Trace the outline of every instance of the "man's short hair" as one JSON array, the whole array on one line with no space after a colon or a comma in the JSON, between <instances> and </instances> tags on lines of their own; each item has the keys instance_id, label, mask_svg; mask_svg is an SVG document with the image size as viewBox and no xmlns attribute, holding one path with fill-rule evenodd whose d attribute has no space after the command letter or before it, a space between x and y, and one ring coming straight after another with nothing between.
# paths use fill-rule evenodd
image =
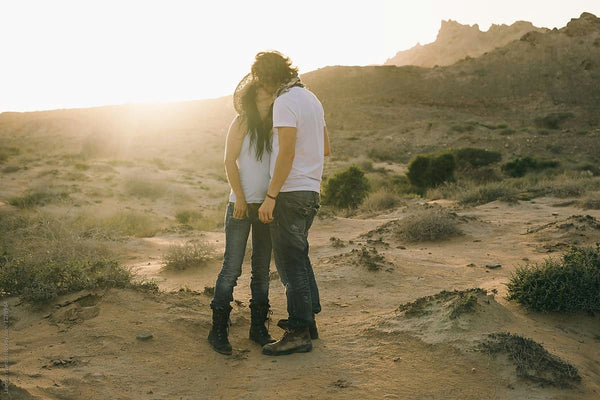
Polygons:
<instances>
[{"instance_id":1,"label":"man's short hair","mask_svg":"<svg viewBox=\"0 0 600 400\"><path fill-rule=\"evenodd\" d=\"M284 84L290 81L293 77L298 75L298 70L296 67L292 67L292 63L290 59L277 51L271 51L267 52L259 52L256 56L253 64L251 70L252 75L256 78L263 84L271 85L271 86Z\"/></svg>"}]
</instances>

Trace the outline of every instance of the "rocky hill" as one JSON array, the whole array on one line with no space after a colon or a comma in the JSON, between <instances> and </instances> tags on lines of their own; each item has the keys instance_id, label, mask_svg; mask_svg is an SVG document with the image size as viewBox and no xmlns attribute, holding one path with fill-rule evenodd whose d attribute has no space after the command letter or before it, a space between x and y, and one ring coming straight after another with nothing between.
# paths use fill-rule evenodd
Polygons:
<instances>
[{"instance_id":1,"label":"rocky hill","mask_svg":"<svg viewBox=\"0 0 600 400\"><path fill-rule=\"evenodd\" d=\"M427 67L451 65L457 61L466 57L478 57L489 51L506 45L512 41L517 40L526 33L532 31L543 32L548 30L544 28L538 28L529 22L523 21L518 21L509 26L504 24L500 25L493 24L488 31L481 31L478 25L464 25L452 20L443 20L435 42L424 45L418 44L408 50L398 52L395 56L387 60L385 65L394 65L398 66L411 65Z\"/></svg>"},{"instance_id":2,"label":"rocky hill","mask_svg":"<svg viewBox=\"0 0 600 400\"><path fill-rule=\"evenodd\" d=\"M362 156L374 146L402 153L402 162L410 159L416 152L433 151L441 147L475 145L503 151L508 157L530 154L541 156L564 157L583 162L600 162L599 126L600 88L600 18L585 12L578 18L572 19L565 28L542 32L532 31L505 46L488 52L477 58L468 57L450 66L431 68L411 66L328 67L303 75L304 82L322 99L337 155L344 157ZM160 105L118 106L81 110L65 110L30 113L5 113L0 115L0 137L51 136L59 132L71 132L74 138L95 135L121 137L126 135L135 146L152 144L150 132L175 144L175 138L188 138L209 135L222 145L222 138L234 114L229 96L221 99ZM82 145L70 140L66 145L74 147Z\"/></svg>"}]
</instances>

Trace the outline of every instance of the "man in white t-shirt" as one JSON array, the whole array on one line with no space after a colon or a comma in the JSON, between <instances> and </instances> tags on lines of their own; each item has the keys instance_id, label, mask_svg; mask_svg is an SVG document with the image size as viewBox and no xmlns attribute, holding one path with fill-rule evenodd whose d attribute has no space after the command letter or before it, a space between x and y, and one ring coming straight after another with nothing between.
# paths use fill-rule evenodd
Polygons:
<instances>
[{"instance_id":1,"label":"man in white t-shirt","mask_svg":"<svg viewBox=\"0 0 600 400\"><path fill-rule=\"evenodd\" d=\"M265 200L259 210L259 218L264 223L269 223L276 265L286 290L288 319L280 321L279 326L284 327L285 333L279 341L263 346L263 354L277 355L312 351L312 340L318 337L314 315L321 311L318 289L309 257L308 232L319 207L319 197L324 157L329 154L329 143L322 105L315 95L304 87L289 59L278 52L263 52L258 54L252 67L252 75L266 90L274 94L273 117L273 141L270 165L271 179Z\"/></svg>"}]
</instances>

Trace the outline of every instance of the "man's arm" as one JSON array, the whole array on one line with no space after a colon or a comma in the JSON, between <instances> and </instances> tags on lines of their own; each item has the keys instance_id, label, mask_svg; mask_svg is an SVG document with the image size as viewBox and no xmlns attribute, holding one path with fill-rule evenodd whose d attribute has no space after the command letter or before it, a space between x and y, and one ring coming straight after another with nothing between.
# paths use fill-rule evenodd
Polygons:
<instances>
[{"instance_id":1,"label":"man's arm","mask_svg":"<svg viewBox=\"0 0 600 400\"><path fill-rule=\"evenodd\" d=\"M272 178L267 192L267 196L258 211L261 222L265 223L269 223L273 221L273 212L275 205L275 200L268 196L277 197L291 170L295 154L295 149L297 133L297 128L293 127L278 127L279 150Z\"/></svg>"},{"instance_id":2,"label":"man's arm","mask_svg":"<svg viewBox=\"0 0 600 400\"><path fill-rule=\"evenodd\" d=\"M227 178L236 198L233 215L236 218L240 219L246 216L247 212L247 205L241 184L240 173L236 161L239 156L245 133L243 129L243 124L238 115L234 120L230 126L227 136L226 143L224 161Z\"/></svg>"},{"instance_id":3,"label":"man's arm","mask_svg":"<svg viewBox=\"0 0 600 400\"><path fill-rule=\"evenodd\" d=\"M328 127L324 126L324 156L330 156L331 154L330 143L327 128Z\"/></svg>"}]
</instances>

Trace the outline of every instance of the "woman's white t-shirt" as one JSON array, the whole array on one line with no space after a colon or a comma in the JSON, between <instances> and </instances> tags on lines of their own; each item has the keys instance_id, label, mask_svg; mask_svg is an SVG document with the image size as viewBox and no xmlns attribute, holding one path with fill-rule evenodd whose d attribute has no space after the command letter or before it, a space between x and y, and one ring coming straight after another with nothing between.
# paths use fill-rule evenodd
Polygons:
<instances>
[{"instance_id":1,"label":"woman's white t-shirt","mask_svg":"<svg viewBox=\"0 0 600 400\"><path fill-rule=\"evenodd\" d=\"M270 180L270 171L269 173L270 158L267 151L263 152L262 160L257 160L256 155L256 149L255 144L251 144L250 137L250 133L247 133L243 140L239 155L237 159L237 163L240 175L242 189L245 197L246 203L262 203L266 196ZM231 202L235 202L235 194L231 189L229 200Z\"/></svg>"}]
</instances>

